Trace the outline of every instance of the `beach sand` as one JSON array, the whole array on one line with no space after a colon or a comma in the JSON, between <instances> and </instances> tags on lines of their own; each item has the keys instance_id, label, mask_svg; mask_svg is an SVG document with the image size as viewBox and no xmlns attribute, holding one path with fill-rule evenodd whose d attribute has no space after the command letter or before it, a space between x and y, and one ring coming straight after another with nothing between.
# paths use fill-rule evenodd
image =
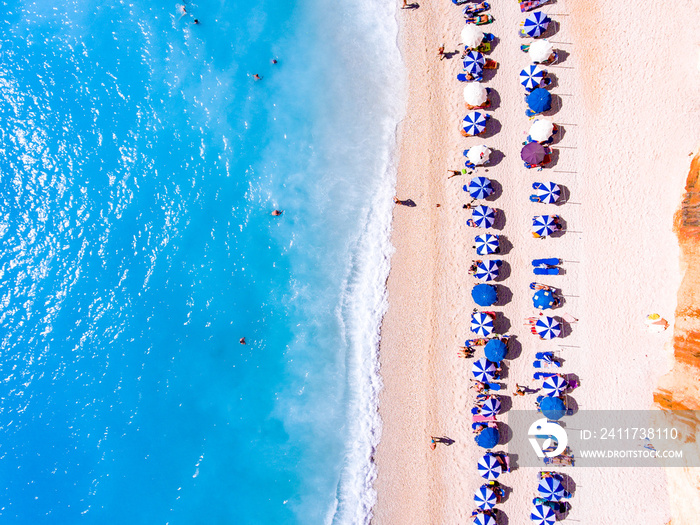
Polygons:
<instances>
[{"instance_id":1,"label":"beach sand","mask_svg":"<svg viewBox=\"0 0 700 525\"><path fill-rule=\"evenodd\" d=\"M648 3L637 0L620 4L561 0L543 8L560 25L551 39L563 60L548 69L555 77L553 121L564 128L555 146L554 165L540 172L524 169L518 153L530 127L517 74L529 61L519 49L518 25L524 18L515 2L492 3L493 24L483 27L501 39L489 55L501 65L485 84L495 90L493 120L484 138L462 138L458 126L465 113L458 56L439 61L436 50L444 42L447 51L456 50L463 21L460 8L447 1L421 2L418 9L397 11L401 24L400 42L408 72L407 114L399 129L398 198L415 200L416 207L396 206L391 239L395 248L388 285L389 307L382 326L380 361L384 385L379 408L383 423L382 438L376 454L378 498L372 522L379 524L466 524L473 508L472 495L482 482L475 465L483 451L474 445L470 424L469 362L458 357L458 349L469 336L469 320L474 304L469 294L474 281L468 274L474 235L486 231L466 227L468 197L461 189L470 177L447 178L448 170L463 167L463 149L482 142L494 150L497 163L477 173L494 179L502 189L490 205L503 212L495 233L506 237L512 247L503 254L505 279L499 282L498 331L516 336L508 360L507 392L512 393L515 383L535 385L532 379L534 352L555 349L565 361L562 373L577 373L582 385L571 394L580 409L651 409L654 389L673 364L672 329L651 335L643 323L648 314L657 312L672 322L680 279L678 241L673 231L673 214L679 206L690 161L700 139L699 44L691 23L684 27L678 20L699 20L700 7L690 0L658 5L652 14ZM567 469L577 485L568 519L580 522L660 524L683 523L671 506L683 503L668 496L669 483L663 469ZM577 318L564 339L541 342L532 337L522 320L533 313L529 283L534 280L529 260L540 257L564 258L565 275L538 280L562 289L566 304L555 313ZM520 468L499 478L513 491L500 507L513 523L526 523L535 489L537 468ZM563 206L534 204L528 201L533 181L553 181L568 189L569 199ZM562 237L538 240L530 235L532 215L546 212L562 215L567 231ZM449 436L456 443L433 450L428 447L430 435ZM533 409L534 399L514 398L513 409Z\"/></svg>"}]
</instances>

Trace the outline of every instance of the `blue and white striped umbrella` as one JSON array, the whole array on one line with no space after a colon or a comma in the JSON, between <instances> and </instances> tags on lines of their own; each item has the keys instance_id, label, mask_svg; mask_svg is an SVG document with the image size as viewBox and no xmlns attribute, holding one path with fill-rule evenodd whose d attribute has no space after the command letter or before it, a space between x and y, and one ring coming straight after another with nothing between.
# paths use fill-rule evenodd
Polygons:
<instances>
[{"instance_id":1,"label":"blue and white striped umbrella","mask_svg":"<svg viewBox=\"0 0 700 525\"><path fill-rule=\"evenodd\" d=\"M463 60L463 67L465 71L473 75L477 76L481 74L485 64L485 60L484 55L480 52L471 50L467 53Z\"/></svg>"},{"instance_id":2,"label":"blue and white striped umbrella","mask_svg":"<svg viewBox=\"0 0 700 525\"><path fill-rule=\"evenodd\" d=\"M499 237L491 234L482 234L475 237L475 242L476 250L478 255L489 255L495 253L499 246Z\"/></svg>"},{"instance_id":3,"label":"blue and white striped umbrella","mask_svg":"<svg viewBox=\"0 0 700 525\"><path fill-rule=\"evenodd\" d=\"M472 209L472 218L477 227L488 228L492 227L495 221L495 213L494 209L483 205L479 205Z\"/></svg>"},{"instance_id":4,"label":"blue and white striped umbrella","mask_svg":"<svg viewBox=\"0 0 700 525\"><path fill-rule=\"evenodd\" d=\"M528 91L532 90L539 86L543 78L546 71L544 68L536 64L531 64L520 72L520 82Z\"/></svg>"},{"instance_id":5,"label":"blue and white striped umbrella","mask_svg":"<svg viewBox=\"0 0 700 525\"><path fill-rule=\"evenodd\" d=\"M536 183L535 191L541 202L549 204L555 203L559 198L561 194L561 190L559 186L552 182L545 182L543 183Z\"/></svg>"},{"instance_id":6,"label":"blue and white striped umbrella","mask_svg":"<svg viewBox=\"0 0 700 525\"><path fill-rule=\"evenodd\" d=\"M471 323L470 327L471 331L480 336L486 337L492 333L494 329L494 325L493 320L491 316L483 312L474 312L471 317Z\"/></svg>"},{"instance_id":7,"label":"blue and white striped umbrella","mask_svg":"<svg viewBox=\"0 0 700 525\"><path fill-rule=\"evenodd\" d=\"M480 475L485 479L489 481L492 481L498 478L503 473L503 469L498 459L492 453L487 453L478 461L477 468Z\"/></svg>"},{"instance_id":8,"label":"blue and white striped umbrella","mask_svg":"<svg viewBox=\"0 0 700 525\"><path fill-rule=\"evenodd\" d=\"M472 368L472 373L474 377L477 381L485 382L489 382L493 380L495 376L496 368L495 364L491 362L484 358L480 358L473 363Z\"/></svg>"},{"instance_id":9,"label":"blue and white striped umbrella","mask_svg":"<svg viewBox=\"0 0 700 525\"><path fill-rule=\"evenodd\" d=\"M477 508L484 510L489 510L494 508L498 501L498 498L496 494L491 488L485 486L481 486L476 492L474 496L474 502Z\"/></svg>"},{"instance_id":10,"label":"blue and white striped umbrella","mask_svg":"<svg viewBox=\"0 0 700 525\"><path fill-rule=\"evenodd\" d=\"M543 339L548 340L559 336L561 332L561 324L552 317L545 316L539 318L535 324L535 328L538 335Z\"/></svg>"},{"instance_id":11,"label":"blue and white striped umbrella","mask_svg":"<svg viewBox=\"0 0 700 525\"><path fill-rule=\"evenodd\" d=\"M536 525L554 525L556 521L556 515L553 510L549 507L544 505L536 505L531 511L530 520Z\"/></svg>"},{"instance_id":12,"label":"blue and white striped umbrella","mask_svg":"<svg viewBox=\"0 0 700 525\"><path fill-rule=\"evenodd\" d=\"M551 234L556 230L555 221L555 216L543 215L533 216L533 232L537 234L541 237L545 237Z\"/></svg>"},{"instance_id":13,"label":"blue and white striped umbrella","mask_svg":"<svg viewBox=\"0 0 700 525\"><path fill-rule=\"evenodd\" d=\"M478 262L476 271L474 275L479 280L485 282L493 280L497 278L499 274L500 267L503 262L500 260L487 260L487 261Z\"/></svg>"},{"instance_id":14,"label":"blue and white striped umbrella","mask_svg":"<svg viewBox=\"0 0 700 525\"><path fill-rule=\"evenodd\" d=\"M473 524L476 525L497 525L496 520L492 516L487 514L479 513L474 517Z\"/></svg>"},{"instance_id":15,"label":"blue and white striped umbrella","mask_svg":"<svg viewBox=\"0 0 700 525\"><path fill-rule=\"evenodd\" d=\"M474 136L478 135L484 131L489 117L486 113L478 111L472 111L466 115L463 120L462 127L465 133L470 136Z\"/></svg>"},{"instance_id":16,"label":"blue and white striped umbrella","mask_svg":"<svg viewBox=\"0 0 700 525\"><path fill-rule=\"evenodd\" d=\"M489 396L481 405L480 413L482 416L489 417L499 414L501 407L501 403L497 396Z\"/></svg>"},{"instance_id":17,"label":"blue and white striped umbrella","mask_svg":"<svg viewBox=\"0 0 700 525\"><path fill-rule=\"evenodd\" d=\"M558 375L554 375L545 378L543 382L542 389L545 396L559 396L565 391L568 386L568 382L562 377Z\"/></svg>"},{"instance_id":18,"label":"blue and white striped umbrella","mask_svg":"<svg viewBox=\"0 0 700 525\"><path fill-rule=\"evenodd\" d=\"M524 23L523 31L528 37L536 38L542 35L546 30L551 20L546 14L541 11L536 11L529 14Z\"/></svg>"},{"instance_id":19,"label":"blue and white striped umbrella","mask_svg":"<svg viewBox=\"0 0 700 525\"><path fill-rule=\"evenodd\" d=\"M471 197L475 199L484 199L493 193L493 188L490 179L482 176L478 176L471 179L468 185L463 186L464 191L468 192Z\"/></svg>"},{"instance_id":20,"label":"blue and white striped umbrella","mask_svg":"<svg viewBox=\"0 0 700 525\"><path fill-rule=\"evenodd\" d=\"M551 501L559 501L564 498L564 487L559 479L552 477L544 478L539 481L538 492L541 498Z\"/></svg>"}]
</instances>

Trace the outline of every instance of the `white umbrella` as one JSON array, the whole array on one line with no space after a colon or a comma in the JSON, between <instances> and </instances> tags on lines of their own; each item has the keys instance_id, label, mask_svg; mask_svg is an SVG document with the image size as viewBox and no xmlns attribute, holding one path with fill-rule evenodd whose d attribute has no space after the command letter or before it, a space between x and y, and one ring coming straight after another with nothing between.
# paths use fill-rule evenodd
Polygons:
<instances>
[{"instance_id":1,"label":"white umbrella","mask_svg":"<svg viewBox=\"0 0 700 525\"><path fill-rule=\"evenodd\" d=\"M468 48L477 48L482 42L484 37L484 33L474 24L467 24L463 29L461 33L461 42Z\"/></svg>"},{"instance_id":2,"label":"white umbrella","mask_svg":"<svg viewBox=\"0 0 700 525\"><path fill-rule=\"evenodd\" d=\"M530 46L528 52L529 56L532 61L537 63L542 62L546 62L549 58L553 51L553 47L551 43L545 39L541 39L533 42Z\"/></svg>"},{"instance_id":3,"label":"white umbrella","mask_svg":"<svg viewBox=\"0 0 700 525\"><path fill-rule=\"evenodd\" d=\"M464 89L464 98L465 102L471 106L480 106L487 102L487 90L481 83L477 82L473 82L467 84Z\"/></svg>"},{"instance_id":4,"label":"white umbrella","mask_svg":"<svg viewBox=\"0 0 700 525\"><path fill-rule=\"evenodd\" d=\"M466 157L471 163L475 165L482 165L488 162L491 151L489 148L484 145L479 145L469 148Z\"/></svg>"},{"instance_id":5,"label":"white umbrella","mask_svg":"<svg viewBox=\"0 0 700 525\"><path fill-rule=\"evenodd\" d=\"M550 139L552 135L554 128L554 124L550 121L546 119L537 119L531 126L529 132L529 136L535 141L540 142L544 142Z\"/></svg>"}]
</instances>

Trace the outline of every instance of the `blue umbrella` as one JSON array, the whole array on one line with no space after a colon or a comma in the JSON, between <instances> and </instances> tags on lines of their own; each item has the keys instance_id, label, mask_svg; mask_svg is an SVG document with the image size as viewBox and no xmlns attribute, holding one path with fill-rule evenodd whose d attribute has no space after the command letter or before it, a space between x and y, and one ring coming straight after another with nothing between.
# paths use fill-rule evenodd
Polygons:
<instances>
[{"instance_id":1,"label":"blue umbrella","mask_svg":"<svg viewBox=\"0 0 700 525\"><path fill-rule=\"evenodd\" d=\"M545 378L543 382L542 389L545 396L550 397L555 397L561 395L565 391L568 386L568 382L562 377L558 375L554 375Z\"/></svg>"},{"instance_id":2,"label":"blue umbrella","mask_svg":"<svg viewBox=\"0 0 700 525\"><path fill-rule=\"evenodd\" d=\"M477 51L472 50L467 53L463 60L463 67L466 72L471 74L475 76L481 75L483 68L485 64L485 59L483 54Z\"/></svg>"},{"instance_id":3,"label":"blue umbrella","mask_svg":"<svg viewBox=\"0 0 700 525\"><path fill-rule=\"evenodd\" d=\"M488 281L496 279L498 277L500 268L502 261L500 260L487 260L487 261L478 262L476 270L474 275L478 280L483 281Z\"/></svg>"},{"instance_id":4,"label":"blue umbrella","mask_svg":"<svg viewBox=\"0 0 700 525\"><path fill-rule=\"evenodd\" d=\"M555 216L544 215L538 216L533 216L533 232L537 234L540 237L545 237L551 234L556 230Z\"/></svg>"},{"instance_id":5,"label":"blue umbrella","mask_svg":"<svg viewBox=\"0 0 700 525\"><path fill-rule=\"evenodd\" d=\"M490 453L487 453L478 461L477 468L480 475L488 481L492 481L498 478L502 474L503 470L502 466L497 457Z\"/></svg>"},{"instance_id":6,"label":"blue umbrella","mask_svg":"<svg viewBox=\"0 0 700 525\"><path fill-rule=\"evenodd\" d=\"M471 319L471 323L470 327L471 331L480 336L486 337L492 333L494 328L493 319L491 316L483 312L477 312L472 314Z\"/></svg>"},{"instance_id":7,"label":"blue umbrella","mask_svg":"<svg viewBox=\"0 0 700 525\"><path fill-rule=\"evenodd\" d=\"M561 324L552 317L540 317L535 324L535 328L536 332L542 339L549 340L559 336L561 332Z\"/></svg>"},{"instance_id":8,"label":"blue umbrella","mask_svg":"<svg viewBox=\"0 0 700 525\"><path fill-rule=\"evenodd\" d=\"M500 436L498 431L496 428L488 427L482 430L475 438L476 443L483 448L490 449L496 446L500 440Z\"/></svg>"},{"instance_id":9,"label":"blue umbrella","mask_svg":"<svg viewBox=\"0 0 700 525\"><path fill-rule=\"evenodd\" d=\"M523 31L528 37L536 38L542 35L546 30L551 20L547 15L540 11L536 11L529 14L524 23Z\"/></svg>"},{"instance_id":10,"label":"blue umbrella","mask_svg":"<svg viewBox=\"0 0 700 525\"><path fill-rule=\"evenodd\" d=\"M564 498L565 490L560 480L553 477L541 478L538 487L538 494L544 499L551 501L559 501Z\"/></svg>"},{"instance_id":11,"label":"blue umbrella","mask_svg":"<svg viewBox=\"0 0 700 525\"><path fill-rule=\"evenodd\" d=\"M498 498L495 492L490 488L486 486L481 486L476 492L474 496L474 502L477 508L484 510L489 510L494 508L498 501Z\"/></svg>"},{"instance_id":12,"label":"blue umbrella","mask_svg":"<svg viewBox=\"0 0 700 525\"><path fill-rule=\"evenodd\" d=\"M473 111L464 116L462 127L465 133L470 136L477 136L485 130L487 122L490 118L488 114L478 111Z\"/></svg>"},{"instance_id":13,"label":"blue umbrella","mask_svg":"<svg viewBox=\"0 0 700 525\"><path fill-rule=\"evenodd\" d=\"M533 188L542 203L550 204L554 203L559 199L561 192L560 187L556 184L552 182L548 182L542 183L537 182L533 184Z\"/></svg>"},{"instance_id":14,"label":"blue umbrella","mask_svg":"<svg viewBox=\"0 0 700 525\"><path fill-rule=\"evenodd\" d=\"M487 228L491 228L495 221L495 213L494 209L484 205L480 205L472 208L472 219L477 227Z\"/></svg>"},{"instance_id":15,"label":"blue umbrella","mask_svg":"<svg viewBox=\"0 0 700 525\"><path fill-rule=\"evenodd\" d=\"M507 354L507 347L505 343L499 339L492 339L487 342L484 349L486 358L491 361L497 363L503 360Z\"/></svg>"},{"instance_id":16,"label":"blue umbrella","mask_svg":"<svg viewBox=\"0 0 700 525\"><path fill-rule=\"evenodd\" d=\"M485 382L489 382L493 380L495 376L496 369L496 365L488 360L484 358L480 358L474 362L471 369L473 377L478 381Z\"/></svg>"},{"instance_id":17,"label":"blue umbrella","mask_svg":"<svg viewBox=\"0 0 700 525\"><path fill-rule=\"evenodd\" d=\"M535 308L542 310L551 308L554 304L555 300L554 294L549 290L537 290L533 296L533 303Z\"/></svg>"},{"instance_id":18,"label":"blue umbrella","mask_svg":"<svg viewBox=\"0 0 700 525\"><path fill-rule=\"evenodd\" d=\"M463 190L469 193L472 198L477 199L482 199L487 197L493 193L493 190L491 180L482 176L478 176L471 179L468 185L463 185Z\"/></svg>"},{"instance_id":19,"label":"blue umbrella","mask_svg":"<svg viewBox=\"0 0 700 525\"><path fill-rule=\"evenodd\" d=\"M544 416L551 420L560 420L566 413L566 407L564 401L558 397L553 397L545 396L540 403L540 410Z\"/></svg>"},{"instance_id":20,"label":"blue umbrella","mask_svg":"<svg viewBox=\"0 0 700 525\"><path fill-rule=\"evenodd\" d=\"M473 525L497 525L496 520L489 514L480 513L475 516L473 521Z\"/></svg>"},{"instance_id":21,"label":"blue umbrella","mask_svg":"<svg viewBox=\"0 0 700 525\"><path fill-rule=\"evenodd\" d=\"M535 64L531 64L531 65L520 71L520 82L529 92L539 86L544 77L546 70L539 65Z\"/></svg>"},{"instance_id":22,"label":"blue umbrella","mask_svg":"<svg viewBox=\"0 0 700 525\"><path fill-rule=\"evenodd\" d=\"M556 521L556 515L553 510L549 507L544 505L536 505L531 511L530 520L537 525L554 525Z\"/></svg>"},{"instance_id":23,"label":"blue umbrella","mask_svg":"<svg viewBox=\"0 0 700 525\"><path fill-rule=\"evenodd\" d=\"M486 307L495 304L497 301L497 292L495 287L488 284L482 283L476 285L472 290L472 297L475 302L480 306Z\"/></svg>"},{"instance_id":24,"label":"blue umbrella","mask_svg":"<svg viewBox=\"0 0 700 525\"><path fill-rule=\"evenodd\" d=\"M495 253L499 246L499 237L491 234L482 234L475 237L475 242L476 250L478 255L489 255Z\"/></svg>"},{"instance_id":25,"label":"blue umbrella","mask_svg":"<svg viewBox=\"0 0 700 525\"><path fill-rule=\"evenodd\" d=\"M530 110L536 114L548 111L551 107L551 94L545 88L534 88L526 98L526 101Z\"/></svg>"},{"instance_id":26,"label":"blue umbrella","mask_svg":"<svg viewBox=\"0 0 700 525\"><path fill-rule=\"evenodd\" d=\"M485 417L491 417L497 415L500 411L501 407L501 403L497 396L490 396L485 400L484 400L479 411L480 414Z\"/></svg>"}]
</instances>

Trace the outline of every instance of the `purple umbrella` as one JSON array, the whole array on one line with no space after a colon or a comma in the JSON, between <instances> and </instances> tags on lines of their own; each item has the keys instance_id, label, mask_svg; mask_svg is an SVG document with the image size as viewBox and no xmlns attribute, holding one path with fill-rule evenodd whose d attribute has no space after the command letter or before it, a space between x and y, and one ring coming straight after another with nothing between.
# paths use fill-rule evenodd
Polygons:
<instances>
[{"instance_id":1,"label":"purple umbrella","mask_svg":"<svg viewBox=\"0 0 700 525\"><path fill-rule=\"evenodd\" d=\"M544 147L540 143L536 142L530 142L522 148L521 153L521 157L523 161L527 163L532 165L536 165L542 163L546 155L546 151Z\"/></svg>"}]
</instances>

